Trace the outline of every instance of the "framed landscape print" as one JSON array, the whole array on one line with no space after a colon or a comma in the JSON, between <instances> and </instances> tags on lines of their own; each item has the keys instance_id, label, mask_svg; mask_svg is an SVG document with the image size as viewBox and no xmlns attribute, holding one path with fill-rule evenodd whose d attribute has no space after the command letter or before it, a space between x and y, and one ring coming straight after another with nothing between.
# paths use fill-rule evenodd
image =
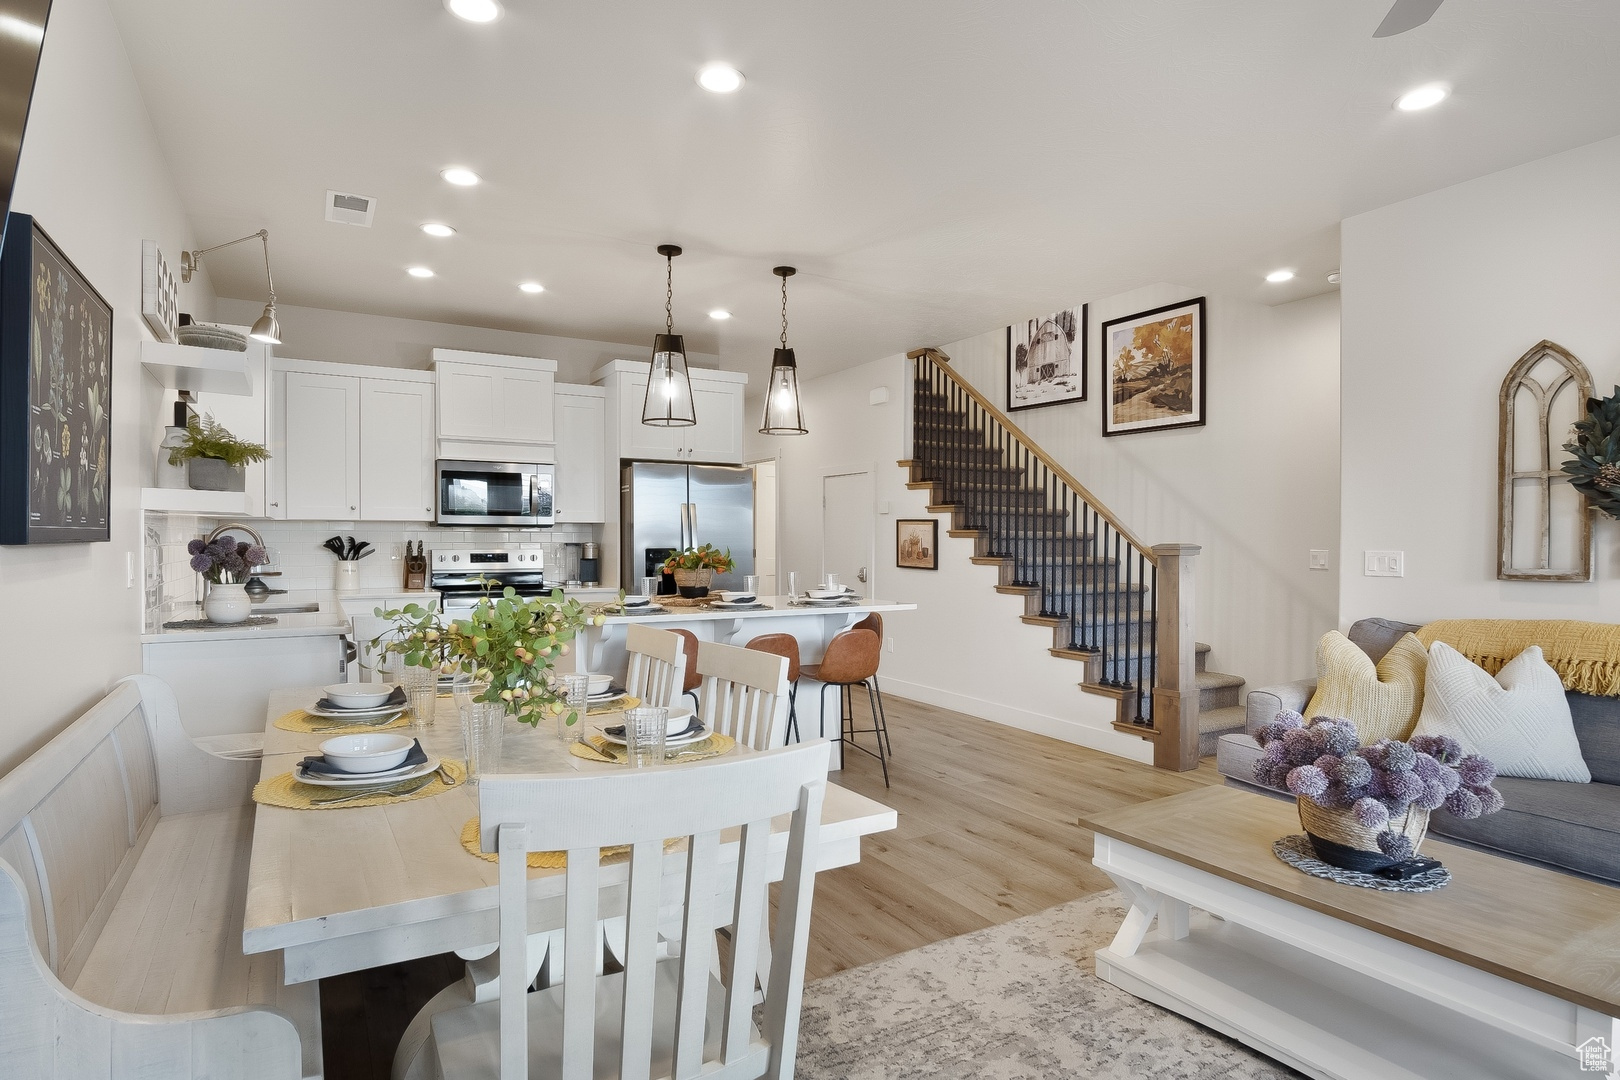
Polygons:
<instances>
[{"instance_id":1,"label":"framed landscape print","mask_svg":"<svg viewBox=\"0 0 1620 1080\"><path fill-rule=\"evenodd\" d=\"M112 308L29 215L13 213L8 216L0 258L0 545L109 541Z\"/></svg>"},{"instance_id":2,"label":"framed landscape print","mask_svg":"<svg viewBox=\"0 0 1620 1080\"><path fill-rule=\"evenodd\" d=\"M897 542L896 563L897 567L931 570L938 570L938 519L899 519L897 523Z\"/></svg>"},{"instance_id":3,"label":"framed landscape print","mask_svg":"<svg viewBox=\"0 0 1620 1080\"><path fill-rule=\"evenodd\" d=\"M1007 383L1007 409L1012 411L1087 400L1087 305L1082 306L1008 326Z\"/></svg>"},{"instance_id":4,"label":"framed landscape print","mask_svg":"<svg viewBox=\"0 0 1620 1080\"><path fill-rule=\"evenodd\" d=\"M1102 375L1104 381L1103 432L1105 436L1197 426L1205 424L1204 347L1205 298L1201 297L1104 322L1101 329Z\"/></svg>"}]
</instances>

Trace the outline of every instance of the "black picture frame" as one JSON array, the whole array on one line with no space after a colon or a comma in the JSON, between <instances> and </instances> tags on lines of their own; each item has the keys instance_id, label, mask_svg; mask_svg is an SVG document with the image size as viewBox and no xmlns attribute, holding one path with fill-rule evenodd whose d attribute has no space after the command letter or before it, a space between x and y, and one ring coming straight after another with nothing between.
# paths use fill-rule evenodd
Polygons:
<instances>
[{"instance_id":1,"label":"black picture frame","mask_svg":"<svg viewBox=\"0 0 1620 1080\"><path fill-rule=\"evenodd\" d=\"M9 213L0 254L0 545L110 542L113 308L29 214Z\"/></svg>"},{"instance_id":2,"label":"black picture frame","mask_svg":"<svg viewBox=\"0 0 1620 1080\"><path fill-rule=\"evenodd\" d=\"M1013 412L1085 401L1088 397L1089 349L1089 305L1082 304L1076 307L1006 326L1005 397L1007 412ZM1066 373L1053 372L1035 382L1051 382L1053 390L1031 393L1030 367L1027 357L1021 362L1018 351L1021 346L1027 348L1030 342L1055 333L1066 339L1057 344L1068 346ZM1073 376L1078 373L1078 389L1072 385Z\"/></svg>"},{"instance_id":3,"label":"black picture frame","mask_svg":"<svg viewBox=\"0 0 1620 1080\"><path fill-rule=\"evenodd\" d=\"M938 519L896 519L896 567L905 569L938 570ZM908 540L917 540L921 542L908 549Z\"/></svg>"},{"instance_id":4,"label":"black picture frame","mask_svg":"<svg viewBox=\"0 0 1620 1080\"><path fill-rule=\"evenodd\" d=\"M1206 298L1202 296L1102 322L1099 341L1103 436L1108 437L1152 431L1162 431L1204 426L1207 422L1205 362L1207 343ZM1185 317L1189 320L1185 362L1181 362L1179 343L1173 341L1162 360L1154 362L1150 356L1133 359L1142 369L1128 381L1119 377L1126 372L1123 342L1115 342L1116 335L1129 329L1134 346L1137 328L1175 324ZM1129 403L1135 407L1128 410L1121 408Z\"/></svg>"}]
</instances>

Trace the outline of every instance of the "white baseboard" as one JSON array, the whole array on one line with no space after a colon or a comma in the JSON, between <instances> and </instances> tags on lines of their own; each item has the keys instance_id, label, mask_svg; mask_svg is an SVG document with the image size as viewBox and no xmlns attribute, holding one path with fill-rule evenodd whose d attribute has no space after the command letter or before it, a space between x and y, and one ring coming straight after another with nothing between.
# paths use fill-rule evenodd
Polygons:
<instances>
[{"instance_id":1,"label":"white baseboard","mask_svg":"<svg viewBox=\"0 0 1620 1080\"><path fill-rule=\"evenodd\" d=\"M1146 764L1152 764L1154 747L1146 740L1071 720L1056 717L903 680L880 674L880 684L884 690L897 696L948 709Z\"/></svg>"}]
</instances>

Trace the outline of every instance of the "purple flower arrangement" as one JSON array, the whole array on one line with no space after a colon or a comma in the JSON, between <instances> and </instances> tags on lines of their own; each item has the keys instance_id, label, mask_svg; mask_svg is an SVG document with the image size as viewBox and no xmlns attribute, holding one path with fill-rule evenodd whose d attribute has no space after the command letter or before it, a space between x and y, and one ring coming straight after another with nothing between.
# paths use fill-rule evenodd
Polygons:
<instances>
[{"instance_id":1,"label":"purple flower arrangement","mask_svg":"<svg viewBox=\"0 0 1620 1080\"><path fill-rule=\"evenodd\" d=\"M263 564L267 558L266 550L258 545L239 542L228 536L223 536L207 544L201 538L193 539L187 545L191 568L216 584L235 584L245 582L251 567Z\"/></svg>"},{"instance_id":2,"label":"purple flower arrangement","mask_svg":"<svg viewBox=\"0 0 1620 1080\"><path fill-rule=\"evenodd\" d=\"M1362 827L1377 831L1378 846L1386 856L1400 861L1415 856L1413 840L1388 826L1414 808L1429 812L1443 806L1458 818L1471 819L1502 810L1503 798L1491 784L1496 774L1494 764L1479 755L1466 754L1455 740L1445 736L1420 736L1406 742L1387 739L1362 747L1352 721L1319 716L1306 723L1299 713L1285 710L1256 734L1264 752L1254 766L1254 777L1262 784L1282 788L1325 809L1350 811Z\"/></svg>"}]
</instances>

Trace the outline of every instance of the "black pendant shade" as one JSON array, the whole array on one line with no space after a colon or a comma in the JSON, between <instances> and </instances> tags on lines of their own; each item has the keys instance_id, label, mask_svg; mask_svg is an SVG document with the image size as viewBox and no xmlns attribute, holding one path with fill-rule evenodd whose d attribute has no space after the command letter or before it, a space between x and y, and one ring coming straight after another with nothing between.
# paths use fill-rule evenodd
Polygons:
<instances>
[{"instance_id":1,"label":"black pendant shade","mask_svg":"<svg viewBox=\"0 0 1620 1080\"><path fill-rule=\"evenodd\" d=\"M676 245L661 245L657 251L666 258L666 332L656 335L649 370L641 421L644 425L665 427L690 426L696 423L694 401L682 335L673 334L672 309L672 259L682 252Z\"/></svg>"},{"instance_id":2,"label":"black pendant shade","mask_svg":"<svg viewBox=\"0 0 1620 1080\"><path fill-rule=\"evenodd\" d=\"M797 271L792 266L778 266L772 272L782 279L782 321L781 346L774 350L771 372L766 389L765 404L760 433L779 436L808 434L808 430L804 423L797 377L797 368L794 350L787 346L786 279Z\"/></svg>"}]
</instances>

